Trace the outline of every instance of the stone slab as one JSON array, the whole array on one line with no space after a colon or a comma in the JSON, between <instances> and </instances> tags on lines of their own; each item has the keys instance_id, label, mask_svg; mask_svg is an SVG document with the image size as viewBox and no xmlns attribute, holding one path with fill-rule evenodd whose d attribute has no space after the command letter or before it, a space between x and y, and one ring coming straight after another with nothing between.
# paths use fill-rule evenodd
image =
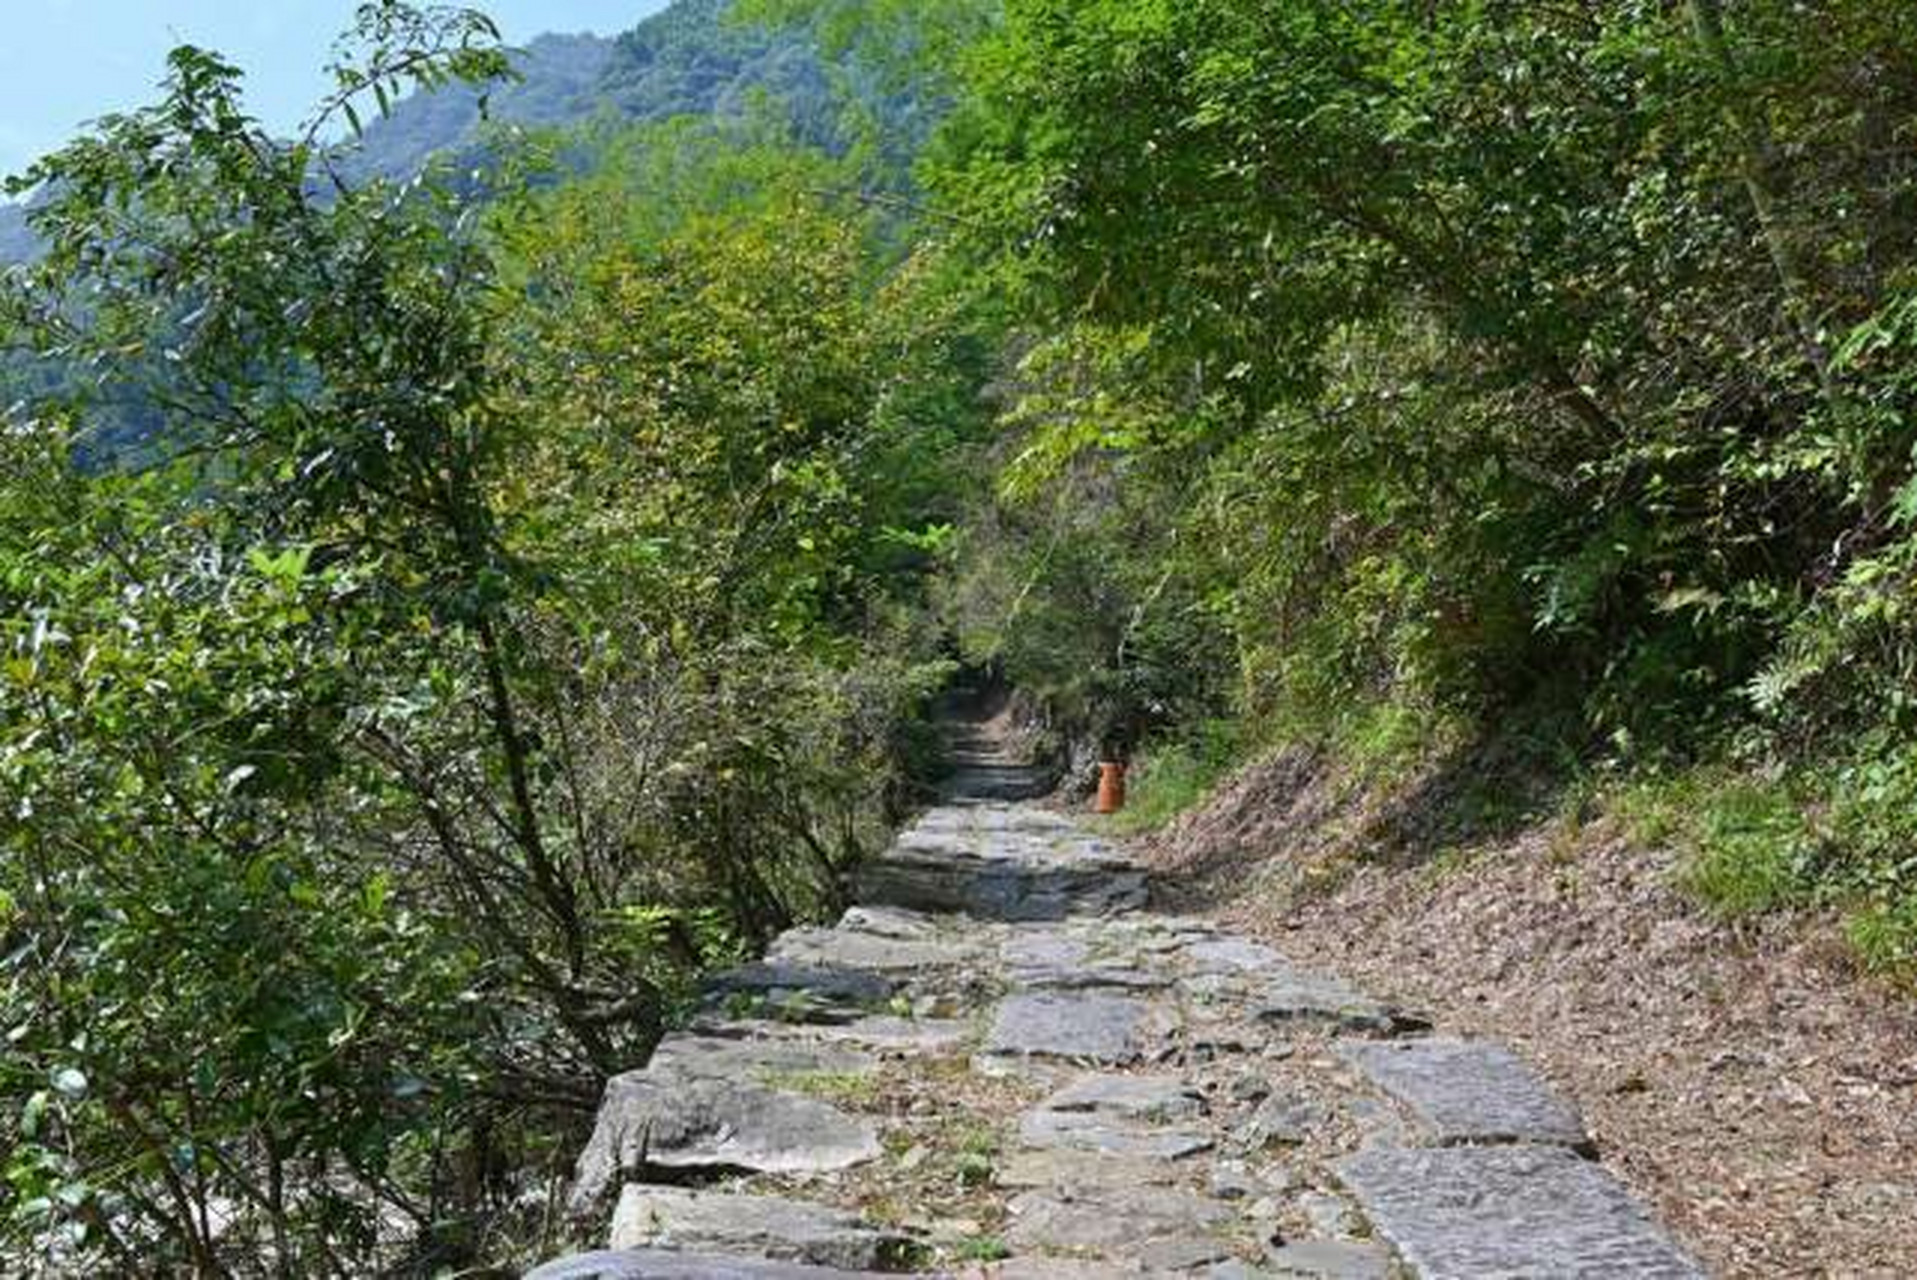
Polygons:
<instances>
[{"instance_id":1,"label":"stone slab","mask_svg":"<svg viewBox=\"0 0 1917 1280\"><path fill-rule=\"evenodd\" d=\"M1023 807L979 806L937 809L901 835L887 854L862 866L855 875L855 895L864 904L916 912L955 913L1008 922L1060 921L1075 916L1101 916L1143 907L1147 897L1145 872L1109 846L1083 832L1062 817Z\"/></svg>"},{"instance_id":2,"label":"stone slab","mask_svg":"<svg viewBox=\"0 0 1917 1280\"><path fill-rule=\"evenodd\" d=\"M526 1273L523 1280L828 1280L853 1276L877 1276L883 1273L849 1272L841 1269L741 1258L691 1254L660 1250L609 1250L586 1253L553 1261Z\"/></svg>"},{"instance_id":3,"label":"stone slab","mask_svg":"<svg viewBox=\"0 0 1917 1280\"><path fill-rule=\"evenodd\" d=\"M1373 1243L1336 1240L1303 1240L1273 1248L1267 1255L1269 1274L1281 1277L1309 1277L1315 1280L1386 1280L1390 1273L1392 1258L1387 1250Z\"/></svg>"},{"instance_id":4,"label":"stone slab","mask_svg":"<svg viewBox=\"0 0 1917 1280\"><path fill-rule=\"evenodd\" d=\"M1014 1257L1005 1261L971 1268L961 1273L962 1280L1114 1280L1114 1276L1135 1276L1143 1273L1136 1267L1117 1268L1107 1261L1090 1261L1053 1256Z\"/></svg>"},{"instance_id":5,"label":"stone slab","mask_svg":"<svg viewBox=\"0 0 1917 1280\"><path fill-rule=\"evenodd\" d=\"M1139 1060L1145 1049L1145 1025L1152 1008L1143 1000L1099 993L1039 993L1012 996L1001 1003L987 1037L986 1052L993 1054L1074 1059L1109 1065L1127 1065Z\"/></svg>"},{"instance_id":6,"label":"stone slab","mask_svg":"<svg viewBox=\"0 0 1917 1280\"><path fill-rule=\"evenodd\" d=\"M1341 1045L1339 1052L1379 1088L1406 1104L1440 1143L1552 1143L1587 1151L1591 1144L1580 1118L1518 1057L1502 1046L1485 1041L1431 1039Z\"/></svg>"},{"instance_id":7,"label":"stone slab","mask_svg":"<svg viewBox=\"0 0 1917 1280\"><path fill-rule=\"evenodd\" d=\"M1014 1247L1076 1251L1132 1251L1149 1241L1190 1237L1231 1217L1230 1211L1217 1202L1191 1192L1171 1187L1114 1188L1084 1193L1033 1191L1016 1196L1008 1207L1012 1219L1005 1236Z\"/></svg>"},{"instance_id":8,"label":"stone slab","mask_svg":"<svg viewBox=\"0 0 1917 1280\"><path fill-rule=\"evenodd\" d=\"M988 952L982 944L951 938L898 938L840 929L800 929L782 936L767 953L769 961L881 974L890 977L910 977L932 970L963 968L978 964Z\"/></svg>"},{"instance_id":9,"label":"stone slab","mask_svg":"<svg viewBox=\"0 0 1917 1280\"><path fill-rule=\"evenodd\" d=\"M810 1037L789 1036L739 1037L675 1034L662 1039L647 1067L652 1072L668 1072L694 1079L751 1080L795 1074L863 1075L877 1068L877 1058L850 1046Z\"/></svg>"},{"instance_id":10,"label":"stone slab","mask_svg":"<svg viewBox=\"0 0 1917 1280\"><path fill-rule=\"evenodd\" d=\"M1042 927L1023 927L1012 931L1000 948L1000 960L1007 969L1042 969L1082 966L1090 962L1091 949L1089 943L1081 937Z\"/></svg>"},{"instance_id":11,"label":"stone slab","mask_svg":"<svg viewBox=\"0 0 1917 1280\"><path fill-rule=\"evenodd\" d=\"M1185 958L1195 971L1209 973L1232 973L1283 968L1285 963L1284 957L1270 947L1235 936L1222 935L1190 942L1182 948Z\"/></svg>"},{"instance_id":12,"label":"stone slab","mask_svg":"<svg viewBox=\"0 0 1917 1280\"><path fill-rule=\"evenodd\" d=\"M793 1021L844 1022L882 1008L900 987L896 980L877 973L840 965L763 961L736 967L713 976L704 986L708 1006L723 1007L738 999L765 1002Z\"/></svg>"},{"instance_id":13,"label":"stone slab","mask_svg":"<svg viewBox=\"0 0 1917 1280\"><path fill-rule=\"evenodd\" d=\"M1227 1261L1233 1258L1235 1247L1229 1242L1214 1236L1196 1235L1181 1235L1148 1241L1137 1247L1131 1258L1149 1275L1188 1275L1207 1264Z\"/></svg>"},{"instance_id":14,"label":"stone slab","mask_svg":"<svg viewBox=\"0 0 1917 1280\"><path fill-rule=\"evenodd\" d=\"M610 1228L610 1246L614 1251L658 1247L724 1254L739 1254L853 1271L890 1269L909 1260L914 1242L900 1233L880 1229L844 1210L782 1197L629 1185L622 1191Z\"/></svg>"},{"instance_id":15,"label":"stone slab","mask_svg":"<svg viewBox=\"0 0 1917 1280\"><path fill-rule=\"evenodd\" d=\"M866 901L926 911L961 913L996 921L1051 921L1081 914L1107 914L1143 905L1147 895L1144 872L1134 869L1097 866L1043 865L1016 859L980 859L952 849L901 849L865 865L856 875L857 892Z\"/></svg>"},{"instance_id":16,"label":"stone slab","mask_svg":"<svg viewBox=\"0 0 1917 1280\"><path fill-rule=\"evenodd\" d=\"M1048 1110L1062 1112L1093 1112L1117 1115L1131 1119L1158 1122L1195 1118L1205 1112L1203 1094L1179 1076L1166 1075L1091 1074L1082 1076L1044 1100L1041 1105Z\"/></svg>"},{"instance_id":17,"label":"stone slab","mask_svg":"<svg viewBox=\"0 0 1917 1280\"><path fill-rule=\"evenodd\" d=\"M1049 1188L1085 1193L1098 1189L1125 1188L1171 1184L1189 1176L1190 1169L1162 1159L1050 1148L1019 1151L1001 1157L994 1170L993 1181L1000 1188L1018 1190Z\"/></svg>"},{"instance_id":18,"label":"stone slab","mask_svg":"<svg viewBox=\"0 0 1917 1280\"><path fill-rule=\"evenodd\" d=\"M975 1025L967 1019L874 1014L839 1023L798 1025L762 1019L726 1019L708 1015L693 1022L692 1030L701 1036L740 1039L770 1039L800 1037L812 1042L856 1047L885 1054L942 1055L958 1051L974 1036Z\"/></svg>"},{"instance_id":19,"label":"stone slab","mask_svg":"<svg viewBox=\"0 0 1917 1280\"><path fill-rule=\"evenodd\" d=\"M1020 1142L1030 1148L1071 1150L1176 1161L1210 1150L1216 1143L1211 1135L1191 1128L1148 1126L1087 1112L1063 1112L1039 1108L1021 1116L1018 1132Z\"/></svg>"},{"instance_id":20,"label":"stone slab","mask_svg":"<svg viewBox=\"0 0 1917 1280\"><path fill-rule=\"evenodd\" d=\"M1357 1199L1377 1235L1392 1246L1418 1275L1429 1280L1479 1280L1483 1277L1550 1277L1568 1280L1700 1280L1706 1274L1653 1223L1627 1190L1602 1168L1560 1147L1503 1146L1440 1148L1374 1148L1337 1162L1336 1171Z\"/></svg>"},{"instance_id":21,"label":"stone slab","mask_svg":"<svg viewBox=\"0 0 1917 1280\"><path fill-rule=\"evenodd\" d=\"M1300 1021L1325 1022L1347 1029L1374 1032L1388 1032L1396 1025L1392 1010L1340 980L1298 969L1258 973L1257 984L1250 993L1250 1007L1256 1018L1269 1023Z\"/></svg>"},{"instance_id":22,"label":"stone slab","mask_svg":"<svg viewBox=\"0 0 1917 1280\"><path fill-rule=\"evenodd\" d=\"M816 1099L738 1081L688 1079L670 1072L639 1071L616 1077L608 1084L590 1141L580 1157L570 1203L573 1212L584 1215L597 1211L624 1180L644 1181L648 1170L719 1174L740 1172L790 1174L835 1172L877 1158L881 1150L876 1127Z\"/></svg>"},{"instance_id":23,"label":"stone slab","mask_svg":"<svg viewBox=\"0 0 1917 1280\"><path fill-rule=\"evenodd\" d=\"M1080 965L1061 965L1018 968L1007 971L1011 984L1017 990L1091 990L1100 989L1146 991L1158 990L1172 985L1168 976L1133 967L1109 964Z\"/></svg>"}]
</instances>

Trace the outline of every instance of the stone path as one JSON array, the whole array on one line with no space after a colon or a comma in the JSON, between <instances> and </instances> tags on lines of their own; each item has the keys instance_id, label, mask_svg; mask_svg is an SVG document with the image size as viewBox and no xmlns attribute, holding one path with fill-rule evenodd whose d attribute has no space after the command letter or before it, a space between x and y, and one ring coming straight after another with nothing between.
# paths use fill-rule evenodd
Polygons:
<instances>
[{"instance_id":1,"label":"stone path","mask_svg":"<svg viewBox=\"0 0 1917 1280\"><path fill-rule=\"evenodd\" d=\"M650 1066L612 1082L572 1191L572 1212L604 1235L609 1251L562 1260L532 1273L536 1280L787 1280L903 1271L985 1277L1691 1277L1702 1274L1597 1162L1580 1120L1515 1056L1498 1045L1426 1035L1429 1025L1270 948L1198 920L1152 913L1146 874L1063 815L998 798L1019 779L985 759L972 763L984 799L958 799L927 814L859 878L860 903L832 929L794 929L762 961L716 979L701 1018L663 1043Z\"/></svg>"}]
</instances>

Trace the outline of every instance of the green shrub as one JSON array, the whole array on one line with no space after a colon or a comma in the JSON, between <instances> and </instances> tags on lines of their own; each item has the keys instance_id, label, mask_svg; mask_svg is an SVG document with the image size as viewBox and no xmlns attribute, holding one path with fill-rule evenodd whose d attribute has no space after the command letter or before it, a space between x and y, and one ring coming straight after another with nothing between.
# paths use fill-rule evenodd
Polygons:
<instances>
[{"instance_id":1,"label":"green shrub","mask_svg":"<svg viewBox=\"0 0 1917 1280\"><path fill-rule=\"evenodd\" d=\"M1108 828L1118 835L1155 831L1199 804L1239 759L1240 728L1234 721L1206 721L1189 737L1152 744L1128 775L1127 806L1108 821Z\"/></svg>"},{"instance_id":2,"label":"green shrub","mask_svg":"<svg viewBox=\"0 0 1917 1280\"><path fill-rule=\"evenodd\" d=\"M1812 887L1812 849L1809 832L1797 801L1780 785L1738 781L1708 795L1701 811L1694 818L1695 850L1680 873L1683 884L1719 912L1732 917L1761 913L1804 901Z\"/></svg>"},{"instance_id":3,"label":"green shrub","mask_svg":"<svg viewBox=\"0 0 1917 1280\"><path fill-rule=\"evenodd\" d=\"M1868 905L1853 913L1846 922L1846 936L1867 967L1875 971L1907 977L1917 969L1917 894L1906 893L1901 899Z\"/></svg>"}]
</instances>

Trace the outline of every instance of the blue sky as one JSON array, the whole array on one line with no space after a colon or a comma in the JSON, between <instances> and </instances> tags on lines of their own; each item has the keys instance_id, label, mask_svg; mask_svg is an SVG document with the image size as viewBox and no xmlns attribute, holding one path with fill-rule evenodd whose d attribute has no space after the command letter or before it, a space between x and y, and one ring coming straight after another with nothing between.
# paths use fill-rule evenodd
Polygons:
<instances>
[{"instance_id":1,"label":"blue sky","mask_svg":"<svg viewBox=\"0 0 1917 1280\"><path fill-rule=\"evenodd\" d=\"M0 173L18 172L34 157L60 145L87 119L150 101L167 50L183 41L221 50L247 71L252 111L279 129L292 126L325 86L320 71L333 38L348 24L359 0L5 0L5 17L0 19ZM615 33L664 6L664 0L476 0L500 24L507 39L520 44L546 31Z\"/></svg>"}]
</instances>

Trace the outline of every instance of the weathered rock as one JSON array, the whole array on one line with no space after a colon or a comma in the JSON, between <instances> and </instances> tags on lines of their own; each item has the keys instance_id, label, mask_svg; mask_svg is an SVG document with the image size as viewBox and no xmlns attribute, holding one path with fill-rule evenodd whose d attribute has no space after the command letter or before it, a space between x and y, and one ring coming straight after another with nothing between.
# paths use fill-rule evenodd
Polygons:
<instances>
[{"instance_id":1,"label":"weathered rock","mask_svg":"<svg viewBox=\"0 0 1917 1280\"><path fill-rule=\"evenodd\" d=\"M1255 1150L1271 1145L1296 1145L1308 1141L1313 1134L1329 1122L1331 1115L1326 1107L1312 1099L1289 1093L1272 1093L1259 1103L1248 1120L1234 1132L1234 1144L1245 1150Z\"/></svg>"},{"instance_id":2,"label":"weathered rock","mask_svg":"<svg viewBox=\"0 0 1917 1280\"><path fill-rule=\"evenodd\" d=\"M1351 1095L1343 1101L1344 1114L1358 1132L1359 1145L1366 1147L1378 1146L1391 1147L1423 1145L1423 1136L1414 1131L1414 1123L1401 1114L1398 1108L1381 1098Z\"/></svg>"},{"instance_id":3,"label":"weathered rock","mask_svg":"<svg viewBox=\"0 0 1917 1280\"><path fill-rule=\"evenodd\" d=\"M1176 1077L1156 1076L1091 1075L1078 1078L1020 1117L1019 1139L1033 1148L1056 1148L1179 1161L1211 1149L1216 1143L1211 1133L1174 1122L1194 1120L1203 1114L1203 1098Z\"/></svg>"},{"instance_id":4,"label":"weathered rock","mask_svg":"<svg viewBox=\"0 0 1917 1280\"><path fill-rule=\"evenodd\" d=\"M1062 920L1075 914L1098 915L1141 907L1147 898L1145 872L1100 842L1077 833L1068 824L1034 821L1028 812L982 807L966 811L938 811L904 834L886 855L861 867L854 884L862 902L919 911L955 912L1004 921Z\"/></svg>"},{"instance_id":5,"label":"weathered rock","mask_svg":"<svg viewBox=\"0 0 1917 1280\"><path fill-rule=\"evenodd\" d=\"M800 1022L846 1022L882 1008L900 987L897 981L869 971L834 965L775 962L761 962L730 969L711 978L705 988L708 1006L725 1007L739 1000L771 1006L781 1019Z\"/></svg>"},{"instance_id":6,"label":"weathered rock","mask_svg":"<svg viewBox=\"0 0 1917 1280\"><path fill-rule=\"evenodd\" d=\"M1183 949L1183 955L1196 973L1224 973L1282 969L1286 963L1284 957L1267 946L1234 936L1217 936L1188 942Z\"/></svg>"},{"instance_id":7,"label":"weathered rock","mask_svg":"<svg viewBox=\"0 0 1917 1280\"><path fill-rule=\"evenodd\" d=\"M781 936L767 952L768 963L814 971L865 973L893 976L922 976L932 971L969 968L978 964L988 952L982 942L939 937L899 938L842 929L798 929Z\"/></svg>"},{"instance_id":8,"label":"weathered rock","mask_svg":"<svg viewBox=\"0 0 1917 1280\"><path fill-rule=\"evenodd\" d=\"M856 905L846 909L836 927L843 931L852 931L901 940L922 940L939 936L949 932L939 917L898 908L870 905Z\"/></svg>"},{"instance_id":9,"label":"weathered rock","mask_svg":"<svg viewBox=\"0 0 1917 1280\"><path fill-rule=\"evenodd\" d=\"M998 1187L1015 1190L1050 1188L1082 1195L1101 1189L1166 1185L1181 1181L1189 1169L1160 1158L1082 1152L1064 1148L1020 1150L1001 1158L992 1177Z\"/></svg>"},{"instance_id":10,"label":"weathered rock","mask_svg":"<svg viewBox=\"0 0 1917 1280\"><path fill-rule=\"evenodd\" d=\"M1097 993L1044 993L1013 996L1001 1003L985 1044L987 1053L1079 1059L1107 1065L1127 1065L1139 1060L1145 1051L1145 1024L1151 1007L1143 1000Z\"/></svg>"},{"instance_id":11,"label":"weathered rock","mask_svg":"<svg viewBox=\"0 0 1917 1280\"><path fill-rule=\"evenodd\" d=\"M1306 1191L1293 1199L1293 1207L1317 1235L1329 1237L1347 1237L1358 1233L1358 1220L1351 1204L1341 1197L1318 1191Z\"/></svg>"},{"instance_id":12,"label":"weathered rock","mask_svg":"<svg viewBox=\"0 0 1917 1280\"><path fill-rule=\"evenodd\" d=\"M1392 1010L1339 980L1298 970L1258 974L1259 982L1252 990L1250 1004L1255 1016L1266 1022L1310 1021L1325 1022L1348 1029L1373 1032L1391 1031L1397 1024Z\"/></svg>"},{"instance_id":13,"label":"weathered rock","mask_svg":"<svg viewBox=\"0 0 1917 1280\"><path fill-rule=\"evenodd\" d=\"M1208 1188L1211 1195L1222 1200L1247 1200L1263 1191L1262 1184L1252 1176L1247 1166L1240 1161L1218 1160L1211 1165Z\"/></svg>"},{"instance_id":14,"label":"weathered rock","mask_svg":"<svg viewBox=\"0 0 1917 1280\"><path fill-rule=\"evenodd\" d=\"M1090 990L1099 988L1140 991L1159 990L1172 984L1169 977L1137 968L1106 964L1013 969L1008 974L1012 987L1021 990Z\"/></svg>"},{"instance_id":15,"label":"weathered rock","mask_svg":"<svg viewBox=\"0 0 1917 1280\"><path fill-rule=\"evenodd\" d=\"M1139 1268L1119 1265L1107 1260L1093 1261L1051 1256L1015 1257L986 1269L964 1272L965 1280L1113 1280L1113 1276L1128 1276L1142 1274Z\"/></svg>"},{"instance_id":16,"label":"weathered rock","mask_svg":"<svg viewBox=\"0 0 1917 1280\"><path fill-rule=\"evenodd\" d=\"M885 1269L909 1259L914 1242L899 1233L881 1230L842 1210L780 1197L635 1186L624 1188L612 1221L610 1241L613 1250L660 1247L717 1253L754 1255L775 1261L794 1262L856 1271Z\"/></svg>"},{"instance_id":17,"label":"weathered rock","mask_svg":"<svg viewBox=\"0 0 1917 1280\"><path fill-rule=\"evenodd\" d=\"M1546 1276L1644 1280L1695 1280L1705 1274L1654 1225L1626 1190L1599 1166L1558 1147L1373 1148L1339 1162L1336 1169L1379 1236L1392 1245L1420 1277Z\"/></svg>"},{"instance_id":18,"label":"weathered rock","mask_svg":"<svg viewBox=\"0 0 1917 1280\"><path fill-rule=\"evenodd\" d=\"M524 1280L826 1280L880 1273L861 1273L796 1264L655 1250L610 1250L582 1254L548 1263L525 1274Z\"/></svg>"},{"instance_id":19,"label":"weathered rock","mask_svg":"<svg viewBox=\"0 0 1917 1280\"><path fill-rule=\"evenodd\" d=\"M1388 1251L1375 1244L1349 1241L1306 1240L1290 1243L1270 1250L1266 1256L1271 1274L1284 1277L1312 1277L1318 1280L1385 1280L1390 1273L1391 1257Z\"/></svg>"},{"instance_id":20,"label":"weathered rock","mask_svg":"<svg viewBox=\"0 0 1917 1280\"><path fill-rule=\"evenodd\" d=\"M1026 928L1014 929L1000 948L1000 961L1010 971L1084 966L1090 960L1090 945L1080 937L1065 934L1051 928Z\"/></svg>"},{"instance_id":21,"label":"weathered rock","mask_svg":"<svg viewBox=\"0 0 1917 1280\"><path fill-rule=\"evenodd\" d=\"M1199 1235L1185 1235L1149 1241L1137 1247L1134 1258L1148 1274L1187 1273L1206 1264L1230 1259L1234 1251L1230 1243L1219 1238Z\"/></svg>"},{"instance_id":22,"label":"weathered rock","mask_svg":"<svg viewBox=\"0 0 1917 1280\"><path fill-rule=\"evenodd\" d=\"M643 1181L646 1168L714 1172L813 1173L840 1170L875 1158L881 1153L876 1128L819 1100L736 1081L690 1079L665 1072L640 1071L616 1077L609 1083L590 1142L580 1158L570 1204L577 1214L593 1213L627 1177Z\"/></svg>"},{"instance_id":23,"label":"weathered rock","mask_svg":"<svg viewBox=\"0 0 1917 1280\"><path fill-rule=\"evenodd\" d=\"M1060 1112L1096 1112L1122 1116L1130 1119L1160 1122L1194 1118L1203 1114L1205 1109L1203 1095L1180 1077L1164 1075L1091 1074L1082 1076L1041 1103L1045 1109Z\"/></svg>"},{"instance_id":24,"label":"weathered rock","mask_svg":"<svg viewBox=\"0 0 1917 1280\"><path fill-rule=\"evenodd\" d=\"M1018 1134L1020 1142L1032 1148L1052 1148L1178 1161L1211 1149L1215 1141L1208 1133L1188 1128L1152 1127L1085 1112L1064 1112L1041 1108L1025 1113L1020 1120Z\"/></svg>"},{"instance_id":25,"label":"weathered rock","mask_svg":"<svg viewBox=\"0 0 1917 1280\"><path fill-rule=\"evenodd\" d=\"M1202 1273L1207 1280L1263 1280L1269 1273L1253 1267L1239 1260L1233 1259L1212 1264Z\"/></svg>"},{"instance_id":26,"label":"weathered rock","mask_svg":"<svg viewBox=\"0 0 1917 1280\"><path fill-rule=\"evenodd\" d=\"M695 1020L689 1031L704 1038L771 1040L799 1038L812 1043L846 1046L889 1054L944 1055L961 1049L977 1030L969 1020L958 1018L914 1017L886 1014L867 1015L844 1022L801 1025L774 1020L749 1018L731 1019L708 1014Z\"/></svg>"},{"instance_id":27,"label":"weathered rock","mask_svg":"<svg viewBox=\"0 0 1917 1280\"><path fill-rule=\"evenodd\" d=\"M873 1015L821 1030L820 1034L826 1038L888 1051L929 1055L947 1054L959 1049L976 1034L974 1024L962 1018L927 1017L905 1017L893 1015Z\"/></svg>"},{"instance_id":28,"label":"weathered rock","mask_svg":"<svg viewBox=\"0 0 1917 1280\"><path fill-rule=\"evenodd\" d=\"M729 1037L682 1034L665 1037L657 1047L647 1069L654 1073L671 1073L695 1079L764 1081L765 1077L804 1074L863 1075L877 1068L877 1060L872 1055L844 1045L801 1036Z\"/></svg>"},{"instance_id":29,"label":"weathered rock","mask_svg":"<svg viewBox=\"0 0 1917 1280\"><path fill-rule=\"evenodd\" d=\"M1197 1230L1218 1224L1230 1216L1228 1209L1214 1201L1181 1189L1145 1187L1094 1191L1080 1198L1064 1193L1037 1191L1020 1194L1009 1205L1012 1219L1006 1238L1017 1247L1065 1250L1133 1250L1149 1241L1173 1237L1188 1238Z\"/></svg>"},{"instance_id":30,"label":"weathered rock","mask_svg":"<svg viewBox=\"0 0 1917 1280\"><path fill-rule=\"evenodd\" d=\"M1376 1085L1407 1105L1441 1143L1537 1142L1588 1150L1590 1141L1580 1120L1521 1060L1502 1046L1476 1041L1425 1039L1412 1041L1345 1045L1339 1051Z\"/></svg>"},{"instance_id":31,"label":"weathered rock","mask_svg":"<svg viewBox=\"0 0 1917 1280\"><path fill-rule=\"evenodd\" d=\"M926 910L957 912L998 920L1057 920L1076 914L1103 914L1142 904L1146 895L1144 872L1106 867L1041 866L1014 860L954 859L949 852L901 850L867 865L858 875L858 890L873 900Z\"/></svg>"}]
</instances>

